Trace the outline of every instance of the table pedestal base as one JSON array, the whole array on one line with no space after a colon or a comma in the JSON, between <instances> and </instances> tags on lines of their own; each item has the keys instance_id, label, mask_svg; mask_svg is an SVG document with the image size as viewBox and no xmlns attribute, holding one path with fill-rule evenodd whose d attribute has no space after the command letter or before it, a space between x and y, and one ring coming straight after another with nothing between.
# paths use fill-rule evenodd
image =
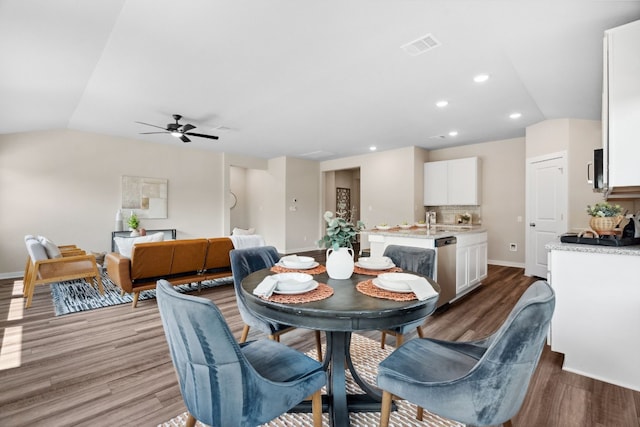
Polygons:
<instances>
[{"instance_id":1,"label":"table pedestal base","mask_svg":"<svg viewBox=\"0 0 640 427\"><path fill-rule=\"evenodd\" d=\"M327 346L323 365L328 374L327 395L323 395L323 412L329 412L330 426L340 427L349 425L349 412L380 412L382 394L380 390L364 381L358 374L352 362L350 352L351 332L326 331ZM361 394L346 394L346 372L348 368L353 379L365 393ZM288 412L311 412L311 401L304 401ZM391 410L397 410L395 403Z\"/></svg>"}]
</instances>

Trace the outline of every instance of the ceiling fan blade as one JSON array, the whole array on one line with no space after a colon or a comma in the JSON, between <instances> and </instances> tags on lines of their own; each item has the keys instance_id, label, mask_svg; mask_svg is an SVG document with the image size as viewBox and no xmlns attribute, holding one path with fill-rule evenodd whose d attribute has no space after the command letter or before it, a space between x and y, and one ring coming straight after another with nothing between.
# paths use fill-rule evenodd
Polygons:
<instances>
[{"instance_id":1,"label":"ceiling fan blade","mask_svg":"<svg viewBox=\"0 0 640 427\"><path fill-rule=\"evenodd\" d=\"M155 127L161 129L166 130L166 128L159 126L155 125L142 122L137 121L134 123L137 123L149 126Z\"/></svg>"},{"instance_id":2,"label":"ceiling fan blade","mask_svg":"<svg viewBox=\"0 0 640 427\"><path fill-rule=\"evenodd\" d=\"M163 134L170 133L165 131L166 132L144 132L138 134Z\"/></svg>"},{"instance_id":3,"label":"ceiling fan blade","mask_svg":"<svg viewBox=\"0 0 640 427\"><path fill-rule=\"evenodd\" d=\"M182 135L181 137L180 135L180 139L185 143L192 141L184 135Z\"/></svg>"},{"instance_id":4,"label":"ceiling fan blade","mask_svg":"<svg viewBox=\"0 0 640 427\"><path fill-rule=\"evenodd\" d=\"M218 136L202 134L198 133L186 133L187 135L199 137L211 139L212 139L216 140L220 138Z\"/></svg>"},{"instance_id":5,"label":"ceiling fan blade","mask_svg":"<svg viewBox=\"0 0 640 427\"><path fill-rule=\"evenodd\" d=\"M187 132L191 130L196 128L197 127L190 124L185 124L184 126L183 124L182 130L183 132Z\"/></svg>"}]
</instances>

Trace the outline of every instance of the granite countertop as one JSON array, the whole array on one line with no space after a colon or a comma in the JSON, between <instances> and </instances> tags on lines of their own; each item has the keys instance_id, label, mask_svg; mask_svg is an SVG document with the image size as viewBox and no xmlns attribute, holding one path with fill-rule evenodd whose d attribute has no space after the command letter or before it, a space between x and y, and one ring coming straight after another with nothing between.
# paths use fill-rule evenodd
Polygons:
<instances>
[{"instance_id":1,"label":"granite countertop","mask_svg":"<svg viewBox=\"0 0 640 427\"><path fill-rule=\"evenodd\" d=\"M483 232L487 230L479 225L464 225L466 226L443 224L437 224L435 228L419 227L415 226L407 229L396 227L390 228L389 230L369 229L363 231L367 233L389 236L393 236L417 238L436 238Z\"/></svg>"},{"instance_id":2,"label":"granite countertop","mask_svg":"<svg viewBox=\"0 0 640 427\"><path fill-rule=\"evenodd\" d=\"M614 246L592 245L587 244L565 243L558 241L549 243L544 247L548 250L557 250L590 253L596 253L620 255L640 256L640 245L626 246Z\"/></svg>"}]
</instances>

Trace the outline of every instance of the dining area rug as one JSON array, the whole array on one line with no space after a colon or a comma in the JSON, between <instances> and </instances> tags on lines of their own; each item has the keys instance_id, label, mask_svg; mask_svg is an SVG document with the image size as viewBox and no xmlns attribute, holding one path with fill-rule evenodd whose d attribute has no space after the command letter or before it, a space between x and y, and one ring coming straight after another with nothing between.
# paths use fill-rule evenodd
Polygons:
<instances>
[{"instance_id":1,"label":"dining area rug","mask_svg":"<svg viewBox=\"0 0 640 427\"><path fill-rule=\"evenodd\" d=\"M352 334L351 355L357 371L361 377L370 384L376 384L377 365L395 349L387 344L382 350L379 341L375 341L357 334ZM389 425L393 427L464 427L464 425L432 414L425 410L423 420L419 422L416 418L416 406L405 401L397 400L397 411L392 412ZM260 427L313 427L313 422L311 414L287 413ZM379 425L380 412L361 412L357 413L350 413L350 419L349 426L354 427L375 427ZM185 427L187 418L186 412L162 424L157 427ZM362 391L347 372L347 389L349 393L362 393ZM323 426L329 426L328 415L323 412ZM307 355L314 358L316 350L312 349ZM196 427L207 427L203 423L197 422Z\"/></svg>"},{"instance_id":2,"label":"dining area rug","mask_svg":"<svg viewBox=\"0 0 640 427\"><path fill-rule=\"evenodd\" d=\"M56 316L117 305L131 303L134 295L126 293L123 296L119 287L113 283L104 270L102 273L102 281L105 295L101 295L95 285L91 285L83 279L79 279L70 281L53 283L50 286L53 305ZM201 282L201 289L233 283L232 277L229 277ZM199 285L195 284L180 285L173 287L178 291L184 293L197 290ZM141 291L139 300L155 299L155 289Z\"/></svg>"}]
</instances>

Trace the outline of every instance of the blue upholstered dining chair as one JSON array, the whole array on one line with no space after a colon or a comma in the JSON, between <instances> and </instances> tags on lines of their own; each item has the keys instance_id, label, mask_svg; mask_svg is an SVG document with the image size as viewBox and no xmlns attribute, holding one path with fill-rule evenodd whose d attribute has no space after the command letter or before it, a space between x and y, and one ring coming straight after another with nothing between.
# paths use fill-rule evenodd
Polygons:
<instances>
[{"instance_id":1,"label":"blue upholstered dining chair","mask_svg":"<svg viewBox=\"0 0 640 427\"><path fill-rule=\"evenodd\" d=\"M271 246L261 246L248 248L230 250L230 256L231 266L237 303L240 314L245 324L239 342L243 343L247 339L250 328L253 327L263 332L268 335L271 340L279 341L280 335L296 328L270 321L254 313L246 306L245 299L241 287L241 283L244 278L251 273L262 269L272 267L278 262L280 257L275 247ZM321 336L319 331L314 331L318 360L322 360Z\"/></svg>"},{"instance_id":2,"label":"blue upholstered dining chair","mask_svg":"<svg viewBox=\"0 0 640 427\"><path fill-rule=\"evenodd\" d=\"M407 342L379 364L377 384L383 391L382 410L380 426L387 427L389 420L392 395L419 405L418 418L422 417L422 408L441 416L470 425L482 426L503 424L511 426L511 420L518 412L524 400L531 377L537 367L555 305L555 294L547 282L540 280L530 286L520 298L506 320L496 332L485 339L469 342L452 342L429 339L415 339Z\"/></svg>"},{"instance_id":3,"label":"blue upholstered dining chair","mask_svg":"<svg viewBox=\"0 0 640 427\"><path fill-rule=\"evenodd\" d=\"M209 299L177 293L166 280L159 280L156 289L158 306L165 334L179 382L181 393L189 414L186 426L193 427L197 420L210 426L227 427L237 426L252 427L268 422L292 408L307 397L312 396L314 427L322 426L322 404L320 390L326 383L326 375L320 363L293 349L272 340L253 341L245 344L237 343L217 306Z\"/></svg>"},{"instance_id":4,"label":"blue upholstered dining chair","mask_svg":"<svg viewBox=\"0 0 640 427\"><path fill-rule=\"evenodd\" d=\"M401 268L407 272L414 272L428 277L433 279L435 264L435 249L430 249L396 245L390 245L386 247L383 255L390 258L396 266ZM403 344L405 334L416 328L419 338L424 338L421 326L425 319L417 321L388 330L382 331L381 344L381 348L385 347L386 334L394 335L396 338L396 348Z\"/></svg>"}]
</instances>

